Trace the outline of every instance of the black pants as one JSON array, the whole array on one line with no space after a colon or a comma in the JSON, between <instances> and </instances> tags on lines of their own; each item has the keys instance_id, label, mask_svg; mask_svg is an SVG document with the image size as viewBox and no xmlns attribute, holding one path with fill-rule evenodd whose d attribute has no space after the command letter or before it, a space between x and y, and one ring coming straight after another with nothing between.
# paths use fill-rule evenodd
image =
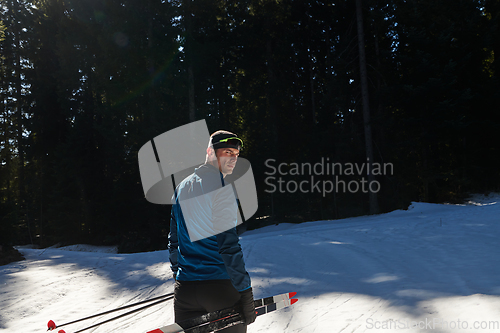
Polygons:
<instances>
[{"instance_id":1,"label":"black pants","mask_svg":"<svg viewBox=\"0 0 500 333\"><path fill-rule=\"evenodd\" d=\"M237 304L241 298L239 292L235 289L230 280L210 280L208 281L177 281L175 285L174 296L174 303L175 321L176 323L214 311L231 307ZM216 332L231 333L246 333L247 329L245 324L239 324Z\"/></svg>"}]
</instances>

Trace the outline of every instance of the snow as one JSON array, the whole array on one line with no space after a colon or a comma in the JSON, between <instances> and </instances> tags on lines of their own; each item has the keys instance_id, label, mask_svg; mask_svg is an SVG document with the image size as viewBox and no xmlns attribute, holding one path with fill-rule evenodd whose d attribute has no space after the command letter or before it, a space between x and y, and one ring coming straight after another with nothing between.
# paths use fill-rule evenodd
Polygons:
<instances>
[{"instance_id":1,"label":"snow","mask_svg":"<svg viewBox=\"0 0 500 333\"><path fill-rule=\"evenodd\" d=\"M400 210L385 214L331 221L321 221L298 224L282 224L246 232L241 237L247 268L250 273L256 299L294 290L300 302L290 307L258 318L248 329L249 333L266 332L500 332L500 194L486 196L474 196L465 205L413 203L408 210ZM116 249L80 245L63 248L34 249L20 248L27 260L0 267L0 332L45 332L50 318L59 324L172 292L173 284L169 268L167 251L132 254L116 254ZM144 332L173 322L172 300L87 331L92 332ZM63 327L67 333L73 332L117 315L110 315Z\"/></svg>"}]
</instances>

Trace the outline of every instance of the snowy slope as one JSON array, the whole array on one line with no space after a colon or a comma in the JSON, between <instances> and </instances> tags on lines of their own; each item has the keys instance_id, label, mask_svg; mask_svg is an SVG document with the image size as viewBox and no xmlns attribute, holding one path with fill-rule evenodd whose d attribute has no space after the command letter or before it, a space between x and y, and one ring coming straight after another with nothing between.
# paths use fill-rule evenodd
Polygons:
<instances>
[{"instance_id":1,"label":"snowy slope","mask_svg":"<svg viewBox=\"0 0 500 333\"><path fill-rule=\"evenodd\" d=\"M248 332L480 332L500 332L500 196L478 198L467 205L445 205L414 203L407 211L396 211L386 214L333 221L310 222L296 225L284 224L246 232L241 239L256 298L297 290L299 302L291 307L259 318L249 327ZM174 291L166 251L134 254L115 254L112 249L97 250L89 247L71 247L63 249L21 249L27 260L0 267L0 332L45 332L49 318L58 324ZM88 331L93 332L145 332L173 321L172 301ZM63 328L70 333L113 316L109 315Z\"/></svg>"}]
</instances>

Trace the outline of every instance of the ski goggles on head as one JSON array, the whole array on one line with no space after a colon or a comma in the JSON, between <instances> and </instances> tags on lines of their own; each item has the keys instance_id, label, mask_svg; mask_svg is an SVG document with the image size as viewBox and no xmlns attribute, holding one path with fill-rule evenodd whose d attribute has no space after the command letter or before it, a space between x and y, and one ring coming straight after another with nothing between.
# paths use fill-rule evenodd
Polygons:
<instances>
[{"instance_id":1,"label":"ski goggles on head","mask_svg":"<svg viewBox=\"0 0 500 333\"><path fill-rule=\"evenodd\" d=\"M236 137L231 137L227 138L221 139L216 142L212 142L212 146L213 145L215 149L222 148L234 148L240 150L243 148L243 142L240 138Z\"/></svg>"}]
</instances>

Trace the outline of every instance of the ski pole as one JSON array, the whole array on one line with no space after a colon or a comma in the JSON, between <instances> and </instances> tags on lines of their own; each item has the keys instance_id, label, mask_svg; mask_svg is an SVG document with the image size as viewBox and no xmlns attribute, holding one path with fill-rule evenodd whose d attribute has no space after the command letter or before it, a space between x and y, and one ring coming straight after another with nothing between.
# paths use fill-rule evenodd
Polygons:
<instances>
[{"instance_id":1,"label":"ski pole","mask_svg":"<svg viewBox=\"0 0 500 333\"><path fill-rule=\"evenodd\" d=\"M147 308L161 303L174 297L173 296L173 295L169 297L156 302L137 309L128 312L112 318L87 327L73 333L79 333L84 331L101 325L112 321L123 317L142 310Z\"/></svg>"},{"instance_id":2,"label":"ski pole","mask_svg":"<svg viewBox=\"0 0 500 333\"><path fill-rule=\"evenodd\" d=\"M56 325L54 321L50 320L48 323L48 332L54 329L72 324L104 315L132 307L143 304L155 301L159 299L163 299L160 301L141 308L133 311L139 311L140 309L144 309L150 306L155 305L172 298L174 293L170 293L150 299L142 301L121 307L100 313L76 320L59 325ZM132 311L128 313L133 313Z\"/></svg>"}]
</instances>

